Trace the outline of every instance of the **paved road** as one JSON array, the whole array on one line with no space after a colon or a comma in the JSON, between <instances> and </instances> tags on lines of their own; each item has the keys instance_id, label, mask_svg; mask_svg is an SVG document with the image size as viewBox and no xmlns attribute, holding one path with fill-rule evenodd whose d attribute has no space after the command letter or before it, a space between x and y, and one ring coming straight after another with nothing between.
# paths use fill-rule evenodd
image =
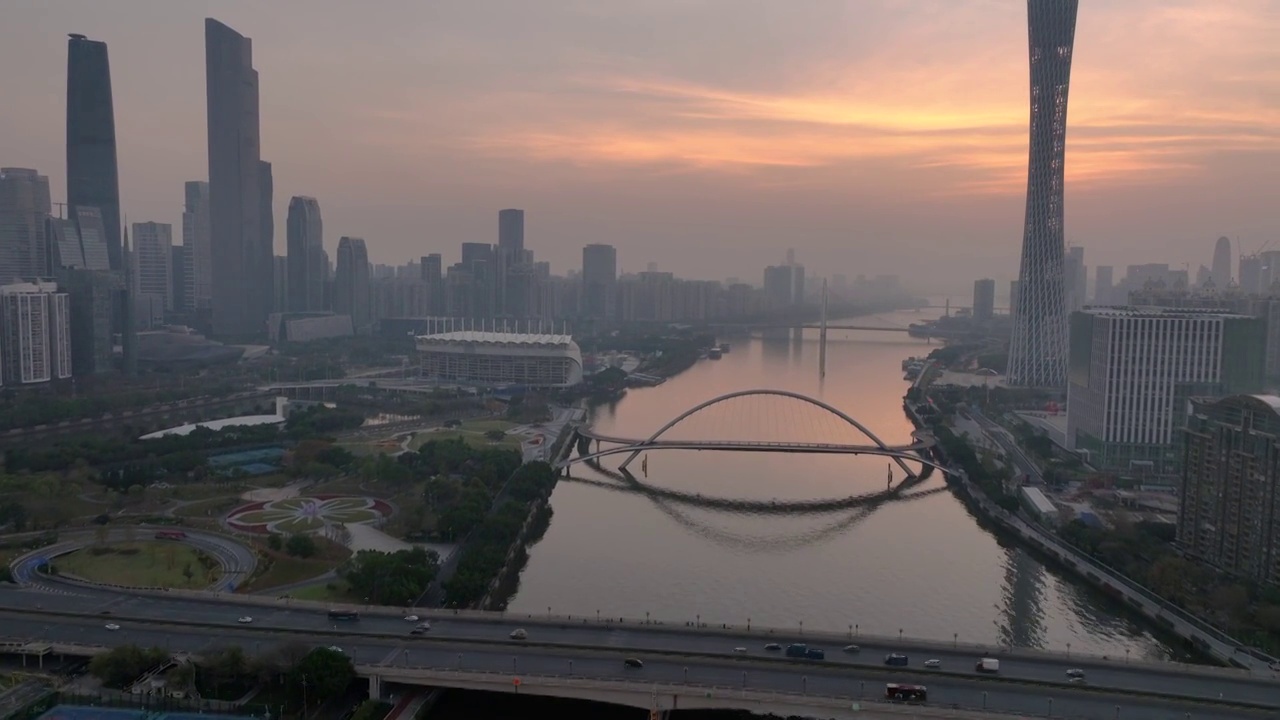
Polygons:
<instances>
[{"instance_id":1,"label":"paved road","mask_svg":"<svg viewBox=\"0 0 1280 720\"><path fill-rule=\"evenodd\" d=\"M725 686L764 691L808 692L817 695L862 697L873 701L881 696L885 679L884 671L867 668L838 668L757 662L738 656L702 660L660 657L628 649L585 651L513 643L503 646L477 646L458 641L413 638L381 639L348 636L320 639L316 644L338 646L358 664L500 672L516 675L552 675ZM1135 720L1237 720L1274 717L1274 712L1238 710L1216 706L1114 695L1066 686L1049 690L1044 687L985 683L978 679L939 677L917 669L898 674L893 680L928 685L931 703L1040 715L1050 711L1056 716ZM198 653L231 643L259 653L288 638L255 627L231 627L213 637L205 630L172 625L148 625L119 620L120 631L107 631L99 617L62 618L36 628L44 640L99 645L137 644L166 647L172 651ZM0 635L32 626L27 618L0 612ZM645 661L642 669L625 668L621 660L634 655Z\"/></svg>"},{"instance_id":2,"label":"paved road","mask_svg":"<svg viewBox=\"0 0 1280 720\"><path fill-rule=\"evenodd\" d=\"M977 653L964 647L925 649L912 641L852 640L862 646L856 655L841 651L846 640L821 642L798 635L772 636L758 633L687 630L679 627L597 623L593 617L584 623L544 624L509 618L480 620L443 613L414 611L432 620L429 640L504 640L515 627L526 627L531 641L610 648L628 652L661 651L723 654L737 660L776 658L780 653L763 649L766 643L806 641L827 651L827 660L836 667L883 669L883 656L890 652L904 652L911 658L908 673L920 672L925 659L940 659L944 670L972 675ZM403 635L406 643L411 624L400 618L366 614L356 623L336 623L314 609L239 604L232 597L224 604L192 600L108 594L54 595L27 590L0 589L0 608L64 611L93 616L108 610L112 621L129 628L129 619L226 625L227 630L250 633L261 639L269 630L338 631L351 638L368 637L369 646L386 647L397 640L369 637L380 634ZM1074 666L1085 669L1091 686L1168 694L1199 699L1223 698L1260 703L1280 709L1280 681L1222 673L1189 671L1185 666L1153 667L1101 661L1095 657L1063 658L998 653L1002 677L1066 684L1065 670ZM48 639L38 629L65 621L55 616L30 618L7 613L0 621L0 635ZM214 628L185 628L183 633L212 642L225 633ZM244 614L255 618L247 629L235 621ZM105 616L91 617L90 627L109 621ZM789 661L806 669L819 666L803 661ZM139 624L137 632L152 632ZM738 646L746 649L745 653L733 652Z\"/></svg>"}]
</instances>

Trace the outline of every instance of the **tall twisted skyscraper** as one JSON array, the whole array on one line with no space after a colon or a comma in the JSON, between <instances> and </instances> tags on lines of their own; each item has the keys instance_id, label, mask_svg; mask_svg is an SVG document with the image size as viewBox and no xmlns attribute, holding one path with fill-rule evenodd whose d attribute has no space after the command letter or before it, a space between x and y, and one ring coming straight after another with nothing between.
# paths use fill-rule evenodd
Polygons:
<instances>
[{"instance_id":1,"label":"tall twisted skyscraper","mask_svg":"<svg viewBox=\"0 0 1280 720\"><path fill-rule=\"evenodd\" d=\"M1069 83L1078 0L1028 0L1030 79L1030 133L1025 225L1017 297L1012 300L1014 315L1007 377L1011 385L1054 388L1066 386L1067 307L1064 277L1064 235L1063 212L1065 146Z\"/></svg>"},{"instance_id":2,"label":"tall twisted skyscraper","mask_svg":"<svg viewBox=\"0 0 1280 720\"><path fill-rule=\"evenodd\" d=\"M67 203L74 207L97 207L101 212L106 235L105 239L111 269L119 271L124 269L121 247L121 225L116 144L111 81L107 45L103 42L88 40L84 35L71 34L68 46L66 135Z\"/></svg>"},{"instance_id":3,"label":"tall twisted skyscraper","mask_svg":"<svg viewBox=\"0 0 1280 720\"><path fill-rule=\"evenodd\" d=\"M258 72L252 66L252 41L214 19L205 19L211 274L213 329L216 335L241 337L263 335L273 302L274 262L270 239L264 236L263 220L265 199L269 196L270 166L260 161Z\"/></svg>"}]
</instances>

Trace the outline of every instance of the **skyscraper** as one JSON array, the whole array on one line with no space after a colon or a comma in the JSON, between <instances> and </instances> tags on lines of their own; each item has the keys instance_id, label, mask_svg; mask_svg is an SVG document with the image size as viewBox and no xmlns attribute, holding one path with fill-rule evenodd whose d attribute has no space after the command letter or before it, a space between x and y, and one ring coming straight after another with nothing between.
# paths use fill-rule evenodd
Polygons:
<instances>
[{"instance_id":1,"label":"skyscraper","mask_svg":"<svg viewBox=\"0 0 1280 720\"><path fill-rule=\"evenodd\" d=\"M978 279L974 284L972 315L974 320L982 322L991 320L994 314L995 283L994 279Z\"/></svg>"},{"instance_id":2,"label":"skyscraper","mask_svg":"<svg viewBox=\"0 0 1280 720\"><path fill-rule=\"evenodd\" d=\"M1067 301L1064 283L1064 240L1063 209L1065 146L1069 83L1078 0L1028 0L1030 83L1030 120L1028 178L1024 229L1017 299L1010 304L1015 308L1008 369L1008 380L1012 385L1061 388L1066 382L1067 346Z\"/></svg>"},{"instance_id":3,"label":"skyscraper","mask_svg":"<svg viewBox=\"0 0 1280 720\"><path fill-rule=\"evenodd\" d=\"M44 274L47 263L46 219L51 209L48 178L31 169L19 168L0 168L0 284L11 283L19 279L30 279Z\"/></svg>"},{"instance_id":4,"label":"skyscraper","mask_svg":"<svg viewBox=\"0 0 1280 720\"><path fill-rule=\"evenodd\" d=\"M366 242L362 239L343 236L340 240L337 249L337 266L334 285L333 309L335 313L350 315L355 333L360 334L367 332L370 320L370 273Z\"/></svg>"},{"instance_id":5,"label":"skyscraper","mask_svg":"<svg viewBox=\"0 0 1280 720\"><path fill-rule=\"evenodd\" d=\"M1211 272L1211 276L1215 287L1220 290L1225 290L1231 283L1231 263L1232 259L1231 242L1228 237L1220 237L1217 241L1214 248Z\"/></svg>"},{"instance_id":6,"label":"skyscraper","mask_svg":"<svg viewBox=\"0 0 1280 720\"><path fill-rule=\"evenodd\" d=\"M102 42L89 40L83 35L71 34L68 46L66 137L67 201L72 207L85 206L97 207L101 211L106 232L105 241L111 270L123 270L121 246L121 225L116 144L112 92L107 45Z\"/></svg>"},{"instance_id":7,"label":"skyscraper","mask_svg":"<svg viewBox=\"0 0 1280 720\"><path fill-rule=\"evenodd\" d=\"M1084 248L1080 246L1072 246L1066 250L1064 261L1064 286L1066 291L1067 309L1070 312L1083 308L1087 299L1087 270L1084 260Z\"/></svg>"},{"instance_id":8,"label":"skyscraper","mask_svg":"<svg viewBox=\"0 0 1280 720\"><path fill-rule=\"evenodd\" d=\"M41 383L71 377L70 313L68 295L60 292L56 283L45 282L11 284L0 286L0 375L5 385Z\"/></svg>"},{"instance_id":9,"label":"skyscraper","mask_svg":"<svg viewBox=\"0 0 1280 720\"><path fill-rule=\"evenodd\" d=\"M210 308L212 304L212 267L209 183L201 181L189 181L185 183L185 201L182 227L184 252L183 259L186 264L186 303L182 309L189 310Z\"/></svg>"},{"instance_id":10,"label":"skyscraper","mask_svg":"<svg viewBox=\"0 0 1280 720\"><path fill-rule=\"evenodd\" d=\"M1114 302L1113 297L1114 291L1113 282L1113 266L1100 266L1095 267L1095 284L1093 300L1093 304L1098 305L1108 305Z\"/></svg>"},{"instance_id":11,"label":"skyscraper","mask_svg":"<svg viewBox=\"0 0 1280 720\"><path fill-rule=\"evenodd\" d=\"M498 247L499 251L508 257L511 263L518 263L523 261L524 247L524 211L520 209L504 209L499 212L499 238Z\"/></svg>"},{"instance_id":12,"label":"skyscraper","mask_svg":"<svg viewBox=\"0 0 1280 720\"><path fill-rule=\"evenodd\" d=\"M132 254L133 291L136 306L147 327L154 326L157 318L163 321L164 312L173 310L171 285L172 239L172 225L165 223L146 222L132 224L133 249Z\"/></svg>"},{"instance_id":13,"label":"skyscraper","mask_svg":"<svg viewBox=\"0 0 1280 720\"><path fill-rule=\"evenodd\" d=\"M272 250L263 242L263 179L270 176L260 160L259 129L258 74L252 66L252 41L214 19L205 19L209 189L211 232L211 287L214 334L225 336L256 336L264 334L272 300Z\"/></svg>"},{"instance_id":14,"label":"skyscraper","mask_svg":"<svg viewBox=\"0 0 1280 720\"><path fill-rule=\"evenodd\" d=\"M274 264L276 256L274 249L274 223L273 200L274 185L271 162L259 161L259 225L258 246L254 251L255 258L264 256L271 260L271 270L255 273L254 280L264 282L266 306L267 313L281 309L276 300L279 295L274 288L276 275Z\"/></svg>"},{"instance_id":15,"label":"skyscraper","mask_svg":"<svg viewBox=\"0 0 1280 720\"><path fill-rule=\"evenodd\" d=\"M589 244L583 247L582 272L582 314L592 317L603 318L611 318L616 316L617 269L617 253L614 246L605 244Z\"/></svg>"},{"instance_id":16,"label":"skyscraper","mask_svg":"<svg viewBox=\"0 0 1280 720\"><path fill-rule=\"evenodd\" d=\"M324 287L326 271L323 244L323 225L318 201L313 197L295 196L290 200L287 219L287 255L289 310L295 312L308 312L324 310Z\"/></svg>"}]
</instances>

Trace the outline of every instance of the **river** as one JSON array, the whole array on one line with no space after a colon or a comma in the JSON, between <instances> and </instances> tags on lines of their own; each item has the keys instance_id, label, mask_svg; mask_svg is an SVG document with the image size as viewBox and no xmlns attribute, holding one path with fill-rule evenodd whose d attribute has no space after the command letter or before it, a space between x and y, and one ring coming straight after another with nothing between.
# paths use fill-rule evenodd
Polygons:
<instances>
[{"instance_id":1,"label":"river","mask_svg":"<svg viewBox=\"0 0 1280 720\"><path fill-rule=\"evenodd\" d=\"M751 623L770 626L872 633L1107 654L1132 653L1134 657L1169 658L1173 651L1115 603L1050 568L982 526L936 475L912 491L914 497L873 507L805 514L715 509L620 489L622 483L579 463L571 474L588 482L562 479L550 500L555 515L544 538L533 547L510 610L589 616L651 617L669 622ZM738 338L721 360L704 360L659 387L632 390L615 405L598 408L592 424L600 433L644 438L694 404L729 392L754 388L783 389L820 399L854 417L888 444L909 443L912 429L902 410L904 357L926 355L934 346L900 332L830 331L825 379L819 379L817 331L772 338ZM764 502L845 497L884 489L889 471L883 458L865 456L665 451L648 452L647 476L638 459L630 468L644 484L717 498L742 498ZM865 438L824 410L785 398L743 397L706 409L670 430L670 439L813 440L865 444ZM903 326L932 316L923 311L889 313L857 319L857 325ZM615 468L625 456L612 456L604 465Z\"/></svg>"}]
</instances>

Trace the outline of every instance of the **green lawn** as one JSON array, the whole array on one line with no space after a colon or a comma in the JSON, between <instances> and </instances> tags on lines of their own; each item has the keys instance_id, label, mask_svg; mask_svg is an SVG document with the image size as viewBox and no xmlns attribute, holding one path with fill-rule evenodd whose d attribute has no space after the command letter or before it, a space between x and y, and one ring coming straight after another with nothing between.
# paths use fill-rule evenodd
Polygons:
<instances>
[{"instance_id":1,"label":"green lawn","mask_svg":"<svg viewBox=\"0 0 1280 720\"><path fill-rule=\"evenodd\" d=\"M90 581L141 587L166 587L182 589L202 589L217 581L221 573L219 569L209 570L200 564L198 551L182 543L161 541L143 541L86 548L55 559L53 564L59 572L71 574Z\"/></svg>"},{"instance_id":2,"label":"green lawn","mask_svg":"<svg viewBox=\"0 0 1280 720\"><path fill-rule=\"evenodd\" d=\"M351 554L350 549L316 536L316 541L320 548L320 553L315 557L304 559L289 556L281 552L263 550L260 567L270 565L261 570L248 582L237 589L238 592L247 593L261 592L274 588L300 582L317 577L342 564Z\"/></svg>"},{"instance_id":3,"label":"green lawn","mask_svg":"<svg viewBox=\"0 0 1280 720\"><path fill-rule=\"evenodd\" d=\"M246 503L238 494L225 497L219 497L196 501L190 504L179 507L174 510L174 515L181 517L202 518L206 517L217 518L229 511Z\"/></svg>"},{"instance_id":4,"label":"green lawn","mask_svg":"<svg viewBox=\"0 0 1280 720\"><path fill-rule=\"evenodd\" d=\"M345 581L337 579L312 585L294 589L288 592L294 599L322 602L337 602L348 603L354 601L349 594L349 588Z\"/></svg>"},{"instance_id":5,"label":"green lawn","mask_svg":"<svg viewBox=\"0 0 1280 720\"><path fill-rule=\"evenodd\" d=\"M459 428L441 429L417 433L410 444L410 448L416 450L429 441L441 441L461 438L474 447L499 447L519 450L521 446L521 437L508 435L496 443L485 437L485 433L492 430L500 430L506 432L518 424L503 420L486 419L481 420L465 421Z\"/></svg>"}]
</instances>

